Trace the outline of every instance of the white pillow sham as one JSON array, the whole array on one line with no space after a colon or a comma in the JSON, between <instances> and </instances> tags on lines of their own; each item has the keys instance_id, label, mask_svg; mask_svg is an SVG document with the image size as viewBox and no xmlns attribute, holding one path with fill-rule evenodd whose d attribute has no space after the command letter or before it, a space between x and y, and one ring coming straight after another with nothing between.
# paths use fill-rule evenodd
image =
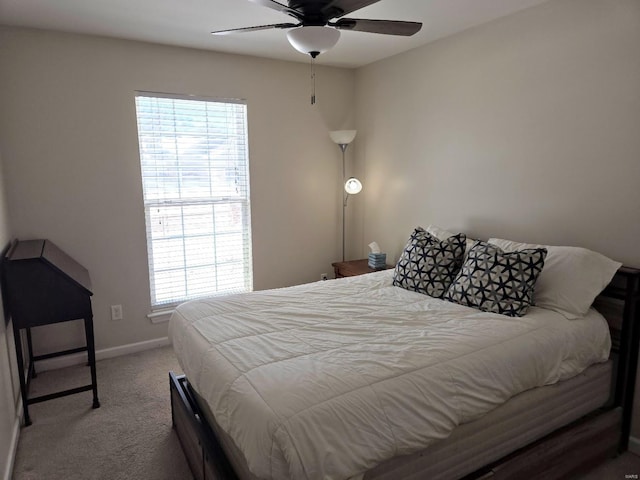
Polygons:
<instances>
[{"instance_id":1,"label":"white pillow sham","mask_svg":"<svg viewBox=\"0 0 640 480\"><path fill-rule=\"evenodd\" d=\"M537 281L534 293L534 304L539 307L555 311L570 319L580 318L585 316L597 295L606 287L622 264L596 252L580 247L552 246L521 243L503 239L492 238L487 241L507 252L533 248L547 248L547 254L543 269Z\"/></svg>"}]
</instances>

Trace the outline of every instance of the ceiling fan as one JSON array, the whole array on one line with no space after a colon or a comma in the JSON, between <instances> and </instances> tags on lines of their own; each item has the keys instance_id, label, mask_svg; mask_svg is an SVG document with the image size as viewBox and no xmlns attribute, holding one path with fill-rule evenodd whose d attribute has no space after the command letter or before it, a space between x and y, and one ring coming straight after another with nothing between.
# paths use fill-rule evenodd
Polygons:
<instances>
[{"instance_id":1,"label":"ceiling fan","mask_svg":"<svg viewBox=\"0 0 640 480\"><path fill-rule=\"evenodd\" d=\"M210 32L215 35L221 35L270 29L292 29L287 32L288 40L295 49L314 58L332 48L337 42L340 36L340 30L347 30L401 36L410 36L418 32L422 28L422 23L405 21L344 18L348 14L375 3L381 0L286 0L287 5L271 0L250 0L250 1L283 13L295 18L298 23L282 23L230 29Z\"/></svg>"}]
</instances>

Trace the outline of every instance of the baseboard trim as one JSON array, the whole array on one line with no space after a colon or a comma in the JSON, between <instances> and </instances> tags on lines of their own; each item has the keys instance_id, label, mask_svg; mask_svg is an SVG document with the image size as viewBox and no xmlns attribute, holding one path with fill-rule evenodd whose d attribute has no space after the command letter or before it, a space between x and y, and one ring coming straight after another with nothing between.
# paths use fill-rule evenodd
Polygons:
<instances>
[{"instance_id":1,"label":"baseboard trim","mask_svg":"<svg viewBox=\"0 0 640 480\"><path fill-rule=\"evenodd\" d=\"M630 436L628 450L632 453L640 456L640 439L636 438L637 437Z\"/></svg>"},{"instance_id":2,"label":"baseboard trim","mask_svg":"<svg viewBox=\"0 0 640 480\"><path fill-rule=\"evenodd\" d=\"M17 404L15 418L12 433L11 442L8 450L8 454L5 465L6 465L5 471L3 475L3 480L11 480L12 478L13 470L17 449L20 431L22 412L22 402L20 398Z\"/></svg>"},{"instance_id":3,"label":"baseboard trim","mask_svg":"<svg viewBox=\"0 0 640 480\"><path fill-rule=\"evenodd\" d=\"M138 352L169 345L171 344L168 337L161 338L114 347L104 349L96 351L96 360L101 360ZM57 369L75 365L83 364L87 362L87 353L83 352L39 361L36 363L37 371L45 371Z\"/></svg>"}]
</instances>

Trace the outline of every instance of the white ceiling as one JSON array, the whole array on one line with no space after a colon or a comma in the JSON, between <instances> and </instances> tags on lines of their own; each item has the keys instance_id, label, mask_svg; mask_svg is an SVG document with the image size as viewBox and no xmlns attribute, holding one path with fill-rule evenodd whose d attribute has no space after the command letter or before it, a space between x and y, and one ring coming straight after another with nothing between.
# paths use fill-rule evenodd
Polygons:
<instances>
[{"instance_id":1,"label":"white ceiling","mask_svg":"<svg viewBox=\"0 0 640 480\"><path fill-rule=\"evenodd\" d=\"M289 44L284 30L269 30L223 36L213 36L208 33L214 30L293 21L291 17L247 0L0 0L0 24L31 27L128 39L294 61L307 62L309 57L294 50ZM399 37L358 32L343 31L339 42L333 49L317 58L320 64L348 67L358 67L413 48L466 29L541 3L547 0L383 0L352 13L346 17L416 21L424 23L422 30L412 37Z\"/></svg>"}]
</instances>

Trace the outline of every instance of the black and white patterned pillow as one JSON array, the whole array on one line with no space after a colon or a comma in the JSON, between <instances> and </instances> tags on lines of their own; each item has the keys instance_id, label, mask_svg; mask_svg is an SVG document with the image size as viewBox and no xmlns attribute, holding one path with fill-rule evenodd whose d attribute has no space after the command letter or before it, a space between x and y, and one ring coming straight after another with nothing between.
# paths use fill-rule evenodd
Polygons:
<instances>
[{"instance_id":1,"label":"black and white patterned pillow","mask_svg":"<svg viewBox=\"0 0 640 480\"><path fill-rule=\"evenodd\" d=\"M450 286L461 266L464 258L466 236L462 232L444 240L440 240L419 227L413 232L395 268L393 280L393 284L408 290L416 291L441 299Z\"/></svg>"},{"instance_id":2,"label":"black and white patterned pillow","mask_svg":"<svg viewBox=\"0 0 640 480\"><path fill-rule=\"evenodd\" d=\"M464 264L449 289L444 298L452 302L476 308L484 311L519 317L524 315L532 303L534 289L537 278L542 270L547 252L545 248L528 249L507 253L495 246L481 241L476 241L470 250Z\"/></svg>"}]
</instances>

